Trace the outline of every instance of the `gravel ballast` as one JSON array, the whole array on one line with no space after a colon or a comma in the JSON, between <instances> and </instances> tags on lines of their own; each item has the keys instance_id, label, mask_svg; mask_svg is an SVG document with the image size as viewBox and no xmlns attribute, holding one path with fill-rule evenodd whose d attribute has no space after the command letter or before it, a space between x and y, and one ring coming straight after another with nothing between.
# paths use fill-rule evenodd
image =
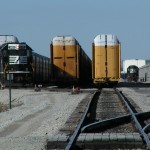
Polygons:
<instances>
[{"instance_id":1,"label":"gravel ballast","mask_svg":"<svg viewBox=\"0 0 150 150\"><path fill-rule=\"evenodd\" d=\"M12 102L12 109L8 109L7 111L0 113L0 149L5 150L24 150L28 149L33 150L38 150L45 149L46 141L48 136L52 136L56 134L59 130L65 123L80 101L85 98L88 93L82 93L73 95L69 92L50 92L41 90L40 92L35 92L34 89L12 89L11 93L12 97L11 96ZM9 104L9 89L5 89L0 91L0 102L4 104Z\"/></svg>"},{"instance_id":2,"label":"gravel ballast","mask_svg":"<svg viewBox=\"0 0 150 150\"><path fill-rule=\"evenodd\" d=\"M88 95L88 93L82 93L73 95L69 92L51 92L42 90L39 92L35 92L34 89L12 89L11 93L12 97L11 96L12 102L12 109L8 109L7 111L0 113L0 150L40 150L45 149L46 142L48 137L56 135L59 131L60 128L64 125L68 118L73 112L80 101ZM129 97L140 107L142 111L150 111L150 88L127 88L117 88ZM5 89L0 91L0 103L5 104L9 106L9 89Z\"/></svg>"},{"instance_id":3,"label":"gravel ballast","mask_svg":"<svg viewBox=\"0 0 150 150\"><path fill-rule=\"evenodd\" d=\"M143 112L150 111L150 88L118 88L119 90L123 92L126 96L132 99L140 108Z\"/></svg>"}]
</instances>

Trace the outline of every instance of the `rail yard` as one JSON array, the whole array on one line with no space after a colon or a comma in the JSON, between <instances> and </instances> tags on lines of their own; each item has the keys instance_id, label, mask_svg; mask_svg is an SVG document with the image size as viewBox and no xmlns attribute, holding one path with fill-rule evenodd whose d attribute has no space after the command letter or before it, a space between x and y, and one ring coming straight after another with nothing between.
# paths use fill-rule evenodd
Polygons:
<instances>
[{"instance_id":1,"label":"rail yard","mask_svg":"<svg viewBox=\"0 0 150 150\"><path fill-rule=\"evenodd\" d=\"M51 1L6 1L1 1L0 48L0 150L150 150L150 29L150 21L149 17L150 11L150 1L133 1L129 0L123 1L118 0L110 1L106 0L84 1L79 0L73 1L68 0L64 1L59 0Z\"/></svg>"},{"instance_id":2,"label":"rail yard","mask_svg":"<svg viewBox=\"0 0 150 150\"><path fill-rule=\"evenodd\" d=\"M148 139L149 123L148 118L150 118L148 112L150 108L149 96L150 88L148 84L147 85L132 83L126 84L120 83L116 89L112 88L92 89L80 89L79 93L70 88L58 88L54 87L44 88L37 92L34 88L18 89L12 89L12 109L9 109L9 100L8 89L1 90L0 95L0 102L5 105L5 109L0 114L0 141L1 149L41 149L148 149L148 145L149 141L145 142L146 138L139 132L139 127L135 125L133 117L122 102L118 93L123 94L132 106L133 113L135 114L143 129L147 124L147 128L144 129L145 135ZM90 105L90 101L92 105L89 110L86 108ZM85 115L86 120L83 119Z\"/></svg>"},{"instance_id":3,"label":"rail yard","mask_svg":"<svg viewBox=\"0 0 150 150\"><path fill-rule=\"evenodd\" d=\"M120 57L121 49L120 42L116 35L108 34L99 34L94 39L92 44L92 59L89 58L77 40L72 36L55 36L50 43L50 58L33 52L32 48L24 42L19 42L16 37L7 35L1 36L0 55L0 84L1 88L0 95L0 149L4 150L11 149L17 150L24 149L28 149L32 150L37 149L47 149L45 150L58 149L74 150L83 149L141 149L150 149L150 106L149 97L150 87L149 83L139 82L139 68L136 66L131 66L127 68L127 76L128 82L121 78L121 70Z\"/></svg>"},{"instance_id":4,"label":"rail yard","mask_svg":"<svg viewBox=\"0 0 150 150\"><path fill-rule=\"evenodd\" d=\"M148 106L145 110L146 105L141 105L141 103L147 103L147 107L149 102L147 93L150 89L142 87L143 88L138 87L134 88L118 88L117 90L113 89L106 88L102 89L95 93L91 99L91 95L85 99L79 104L75 111L67 121L64 127L60 129L57 135L52 137L49 137L48 142L48 149L52 149L56 148L61 149L145 149L149 148L150 144L149 137L149 120L150 116ZM79 119L81 115L83 119ZM89 107L88 110L85 105ZM144 96L142 99L142 95Z\"/></svg>"}]
</instances>

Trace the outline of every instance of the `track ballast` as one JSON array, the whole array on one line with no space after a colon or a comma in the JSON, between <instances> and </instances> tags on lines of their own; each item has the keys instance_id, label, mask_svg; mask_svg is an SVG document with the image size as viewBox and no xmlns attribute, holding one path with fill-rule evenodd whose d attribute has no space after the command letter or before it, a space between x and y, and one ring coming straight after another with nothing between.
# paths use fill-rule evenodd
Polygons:
<instances>
[{"instance_id":1,"label":"track ballast","mask_svg":"<svg viewBox=\"0 0 150 150\"><path fill-rule=\"evenodd\" d=\"M65 125L55 137L49 137L47 145L47 149L67 149L65 150L72 149L145 149L149 146L148 135L145 130L144 136L141 132L145 118L150 118L150 113L140 113L140 108L134 103L123 96L122 93L115 89L110 89L106 88L108 89L103 89L96 92L93 95L91 94L85 99L79 105L66 123ZM136 116L141 128L138 126L133 116ZM129 107L133 110L132 114L129 109L125 104L126 102ZM66 126L69 121L69 128ZM87 109L88 105L90 107ZM71 119L73 115L73 119Z\"/></svg>"}]
</instances>

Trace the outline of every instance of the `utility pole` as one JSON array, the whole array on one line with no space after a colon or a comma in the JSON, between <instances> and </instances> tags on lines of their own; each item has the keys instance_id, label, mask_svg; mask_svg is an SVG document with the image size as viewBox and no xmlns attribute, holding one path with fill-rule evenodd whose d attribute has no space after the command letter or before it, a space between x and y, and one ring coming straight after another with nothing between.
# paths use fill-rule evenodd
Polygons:
<instances>
[{"instance_id":1,"label":"utility pole","mask_svg":"<svg viewBox=\"0 0 150 150\"><path fill-rule=\"evenodd\" d=\"M10 67L10 60L9 56L10 56L8 51L8 68L9 82L9 100L10 104L9 102L10 106L10 110L11 108L11 80Z\"/></svg>"}]
</instances>

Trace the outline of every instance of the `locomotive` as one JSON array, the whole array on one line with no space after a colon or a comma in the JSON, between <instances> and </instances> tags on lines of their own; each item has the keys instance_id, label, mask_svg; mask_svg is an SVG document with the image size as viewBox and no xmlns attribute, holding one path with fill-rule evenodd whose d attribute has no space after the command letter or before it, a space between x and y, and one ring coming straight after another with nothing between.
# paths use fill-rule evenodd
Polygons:
<instances>
[{"instance_id":1,"label":"locomotive","mask_svg":"<svg viewBox=\"0 0 150 150\"><path fill-rule=\"evenodd\" d=\"M89 84L91 83L91 69L92 65L91 64L91 60L87 55L78 42L74 37L70 36L56 36L58 37L54 37L52 41L50 46L51 70L51 78L52 83L54 83L58 85L72 85L79 86Z\"/></svg>"},{"instance_id":2,"label":"locomotive","mask_svg":"<svg viewBox=\"0 0 150 150\"><path fill-rule=\"evenodd\" d=\"M92 73L93 83L96 85L113 85L117 84L120 78L120 43L118 39L115 35L109 34L104 34L100 35L97 35L94 40L92 48Z\"/></svg>"},{"instance_id":3,"label":"locomotive","mask_svg":"<svg viewBox=\"0 0 150 150\"><path fill-rule=\"evenodd\" d=\"M139 76L139 68L138 67L134 65L130 65L127 69L127 78L128 82L133 82L131 81L138 82Z\"/></svg>"},{"instance_id":4,"label":"locomotive","mask_svg":"<svg viewBox=\"0 0 150 150\"><path fill-rule=\"evenodd\" d=\"M19 86L37 84L48 83L50 80L50 59L41 55L34 53L30 46L25 43L22 43L17 42L13 43L3 43L5 44L1 45L0 52L0 80L1 84L8 85L11 80L11 86Z\"/></svg>"}]
</instances>

